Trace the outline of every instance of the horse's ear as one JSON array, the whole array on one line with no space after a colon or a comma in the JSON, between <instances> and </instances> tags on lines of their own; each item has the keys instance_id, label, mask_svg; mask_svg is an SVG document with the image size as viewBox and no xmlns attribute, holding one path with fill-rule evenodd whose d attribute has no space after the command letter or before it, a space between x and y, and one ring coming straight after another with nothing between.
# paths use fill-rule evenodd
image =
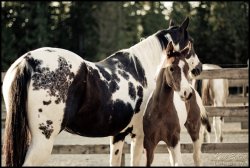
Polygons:
<instances>
[{"instance_id":1,"label":"horse's ear","mask_svg":"<svg viewBox=\"0 0 250 168\"><path fill-rule=\"evenodd\" d=\"M189 17L187 17L183 22L180 27L184 30L186 30L188 26L189 22Z\"/></svg>"},{"instance_id":2,"label":"horse's ear","mask_svg":"<svg viewBox=\"0 0 250 168\"><path fill-rule=\"evenodd\" d=\"M191 48L191 42L189 41L187 46L183 49L181 51L181 55L185 57L186 57L189 52L190 52Z\"/></svg>"},{"instance_id":3,"label":"horse's ear","mask_svg":"<svg viewBox=\"0 0 250 168\"><path fill-rule=\"evenodd\" d=\"M172 53L174 48L173 47L173 43L174 42L170 41L167 46L167 50L166 48L167 54L168 56Z\"/></svg>"},{"instance_id":4,"label":"horse's ear","mask_svg":"<svg viewBox=\"0 0 250 168\"><path fill-rule=\"evenodd\" d=\"M174 23L172 19L170 19L169 23L169 27L174 26Z\"/></svg>"}]
</instances>

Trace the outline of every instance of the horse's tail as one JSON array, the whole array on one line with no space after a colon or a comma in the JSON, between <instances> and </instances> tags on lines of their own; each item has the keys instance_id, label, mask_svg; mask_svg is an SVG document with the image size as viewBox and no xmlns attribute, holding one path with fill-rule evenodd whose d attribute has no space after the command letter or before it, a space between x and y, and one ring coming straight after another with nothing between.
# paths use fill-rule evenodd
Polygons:
<instances>
[{"instance_id":1,"label":"horse's tail","mask_svg":"<svg viewBox=\"0 0 250 168\"><path fill-rule=\"evenodd\" d=\"M204 125L205 126L207 131L210 133L211 133L211 127L208 116L207 117L207 113L205 116L201 116L201 121L202 125Z\"/></svg>"},{"instance_id":2,"label":"horse's tail","mask_svg":"<svg viewBox=\"0 0 250 168\"><path fill-rule=\"evenodd\" d=\"M209 79L204 79L202 82L202 92L201 90L202 96L201 95L202 99L202 103L205 105L212 105L212 101L211 96L209 90L210 85L209 83Z\"/></svg>"},{"instance_id":3,"label":"horse's tail","mask_svg":"<svg viewBox=\"0 0 250 168\"><path fill-rule=\"evenodd\" d=\"M201 113L200 112L201 117L201 121L202 125L204 125L205 126L207 131L210 133L211 133L211 125L210 124L208 115L206 110L204 106L203 107L203 103L202 105L201 103L202 107L200 107Z\"/></svg>"},{"instance_id":4,"label":"horse's tail","mask_svg":"<svg viewBox=\"0 0 250 168\"><path fill-rule=\"evenodd\" d=\"M28 126L27 111L26 109L28 85L30 81L31 77L31 72L32 68L31 67L26 59L21 59L21 62L16 65L10 72L6 74L5 78L11 78L13 73L13 77L10 83L7 82L10 80L4 80L5 84L3 82L3 85L7 86L8 90L4 96L6 104L6 109L7 111L6 116L5 129L3 147L3 153L5 162L5 166L16 166L18 167L23 165L25 157L28 147L30 138Z\"/></svg>"},{"instance_id":5,"label":"horse's tail","mask_svg":"<svg viewBox=\"0 0 250 168\"><path fill-rule=\"evenodd\" d=\"M208 115L206 110L203 104L201 97L200 97L198 92L195 90L194 91L196 95L196 101L198 104L200 109L200 113L201 121L202 125L203 125L205 126L207 131L210 133L211 133L211 126L210 124Z\"/></svg>"}]
</instances>

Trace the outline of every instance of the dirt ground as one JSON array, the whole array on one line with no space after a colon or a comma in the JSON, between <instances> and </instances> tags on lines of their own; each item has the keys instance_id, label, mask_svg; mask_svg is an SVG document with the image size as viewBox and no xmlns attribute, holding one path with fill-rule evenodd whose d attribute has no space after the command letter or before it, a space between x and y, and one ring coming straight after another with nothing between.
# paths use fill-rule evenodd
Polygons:
<instances>
[{"instance_id":1,"label":"dirt ground","mask_svg":"<svg viewBox=\"0 0 250 168\"><path fill-rule=\"evenodd\" d=\"M53 154L47 162L42 166L109 166L109 154L83 154L85 155L77 154ZM212 153L214 154L202 153L202 161L204 166L227 166L225 167L232 166L249 166L248 153ZM63 131L56 139L55 144L63 144L65 145L70 144L109 144L109 137L101 138L89 138L71 134ZM224 142L248 142L248 130L241 130L240 123L225 123L223 128L224 132ZM166 154L155 154L154 160L152 166L170 166L168 151ZM185 166L194 166L192 154L190 153L186 153L182 155L183 162ZM191 142L189 135L185 132L180 137L184 140L181 142ZM130 154L125 154L125 165L128 166L130 165ZM145 165L145 157L144 155L141 161L141 166ZM214 135L212 131L211 138L211 142L215 141L214 140ZM126 138L125 141L130 144L130 138Z\"/></svg>"},{"instance_id":2,"label":"dirt ground","mask_svg":"<svg viewBox=\"0 0 250 168\"><path fill-rule=\"evenodd\" d=\"M105 154L100 154L78 155L62 155L54 154L44 166L57 166L55 165L62 166L109 166L109 155ZM212 154L204 153L202 155L203 165L206 166L248 166L249 164L248 157L248 153L216 153ZM224 123L224 142L248 142L248 130L242 131L240 128L240 123ZM70 143L71 144L96 144L100 143L102 144L106 143L109 144L109 137L103 138L90 138L82 137L64 132L58 138L55 143L58 144ZM166 151L166 154L155 154L154 159L152 166L170 166L169 155ZM194 166L192 153L186 153L182 154L183 162L185 166ZM186 131L181 135L184 142L191 142L191 138L189 136ZM125 154L125 165L128 166L130 165L130 154ZM145 157L144 155L141 161L141 166L145 165ZM214 140L214 135L212 131L211 138L211 142L215 141ZM129 143L130 138L126 138L126 142Z\"/></svg>"}]
</instances>

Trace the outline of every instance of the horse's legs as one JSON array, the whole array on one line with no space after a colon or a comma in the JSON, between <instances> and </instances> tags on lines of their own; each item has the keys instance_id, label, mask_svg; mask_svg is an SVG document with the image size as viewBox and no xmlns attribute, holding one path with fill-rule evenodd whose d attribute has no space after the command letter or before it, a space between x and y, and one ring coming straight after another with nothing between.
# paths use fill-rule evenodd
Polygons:
<instances>
[{"instance_id":1,"label":"horse's legs","mask_svg":"<svg viewBox=\"0 0 250 168\"><path fill-rule=\"evenodd\" d=\"M223 125L221 118L222 117L213 117L213 126L215 134L215 142L217 143L219 138L220 138L220 142L224 141L223 140L222 133L222 123Z\"/></svg>"},{"instance_id":2,"label":"horse's legs","mask_svg":"<svg viewBox=\"0 0 250 168\"><path fill-rule=\"evenodd\" d=\"M221 125L220 123L221 127L221 129L220 132L221 130L220 135L220 142L223 142L223 132L224 118L222 117L220 117L220 119Z\"/></svg>"},{"instance_id":3,"label":"horse's legs","mask_svg":"<svg viewBox=\"0 0 250 168\"><path fill-rule=\"evenodd\" d=\"M151 166L152 163L154 158L154 151L157 144L148 138L146 137L145 136L143 144L146 152L146 166Z\"/></svg>"},{"instance_id":4,"label":"horse's legs","mask_svg":"<svg viewBox=\"0 0 250 168\"><path fill-rule=\"evenodd\" d=\"M201 151L202 137L204 133L205 127L206 126L201 125L201 121L199 119L200 117L196 118L193 119L195 120L186 120L188 121L184 124L187 129L188 132L193 142L193 156L194 164L197 166L201 166Z\"/></svg>"},{"instance_id":5,"label":"horse's legs","mask_svg":"<svg viewBox=\"0 0 250 168\"><path fill-rule=\"evenodd\" d=\"M138 166L140 165L140 161L143 153L143 146L144 134L142 129L139 129L135 131L137 133L132 133L131 138L131 161L130 165L133 166Z\"/></svg>"},{"instance_id":6,"label":"horse's legs","mask_svg":"<svg viewBox=\"0 0 250 168\"><path fill-rule=\"evenodd\" d=\"M27 111L28 123L31 136L31 142L27 152L23 166L36 166L40 165L47 160L51 153L53 146L54 141L56 137L59 133L61 129L61 124L63 119L64 113L65 104L60 103L58 104L52 102L53 98L49 97L44 90L38 91L33 91L31 86L29 91ZM45 105L44 101L48 101L50 103Z\"/></svg>"},{"instance_id":7,"label":"horse's legs","mask_svg":"<svg viewBox=\"0 0 250 168\"><path fill-rule=\"evenodd\" d=\"M59 132L61 128L61 124L59 115L57 120L54 117L48 118L48 115L43 115L47 112L43 111L43 113L39 114L40 116L41 117L37 117L36 113L28 114L30 132L31 134L31 142L27 152L23 166L37 166L42 164L48 159L51 154L53 146L54 141Z\"/></svg>"},{"instance_id":8,"label":"horse's legs","mask_svg":"<svg viewBox=\"0 0 250 168\"><path fill-rule=\"evenodd\" d=\"M224 122L224 121L223 117L213 117L213 125L215 133L215 142L218 142L219 141L218 139L220 138L220 142L224 141L223 140L223 135L222 131L223 133L222 129ZM226 104L226 97L222 98L221 99L218 95L214 100L214 107L224 107Z\"/></svg>"},{"instance_id":9,"label":"horse's legs","mask_svg":"<svg viewBox=\"0 0 250 168\"><path fill-rule=\"evenodd\" d=\"M27 152L23 166L38 166L43 164L48 159L51 154L52 148L53 148L54 138L46 139L44 136L40 135L34 135L36 136L32 136L31 144L30 145Z\"/></svg>"},{"instance_id":10,"label":"horse's legs","mask_svg":"<svg viewBox=\"0 0 250 168\"><path fill-rule=\"evenodd\" d=\"M174 166L174 158L173 154L168 146L169 155L170 163L171 166Z\"/></svg>"},{"instance_id":11,"label":"horse's legs","mask_svg":"<svg viewBox=\"0 0 250 168\"><path fill-rule=\"evenodd\" d=\"M203 142L210 143L210 135L204 126L202 126L201 128L203 131L203 135L202 133L203 137Z\"/></svg>"},{"instance_id":12,"label":"horse's legs","mask_svg":"<svg viewBox=\"0 0 250 168\"><path fill-rule=\"evenodd\" d=\"M182 158L181 155L180 141L179 140L175 147L168 147L168 149L170 156L170 162L171 166L182 166L183 164Z\"/></svg>"},{"instance_id":13,"label":"horse's legs","mask_svg":"<svg viewBox=\"0 0 250 168\"><path fill-rule=\"evenodd\" d=\"M113 135L110 139L110 166L121 166L121 159L122 153L124 142L125 136L124 138L119 140L120 141L116 141L116 137L114 136Z\"/></svg>"},{"instance_id":14,"label":"horse's legs","mask_svg":"<svg viewBox=\"0 0 250 168\"><path fill-rule=\"evenodd\" d=\"M195 141L193 141L193 158L195 166L201 166L201 149L202 139L200 138Z\"/></svg>"}]
</instances>

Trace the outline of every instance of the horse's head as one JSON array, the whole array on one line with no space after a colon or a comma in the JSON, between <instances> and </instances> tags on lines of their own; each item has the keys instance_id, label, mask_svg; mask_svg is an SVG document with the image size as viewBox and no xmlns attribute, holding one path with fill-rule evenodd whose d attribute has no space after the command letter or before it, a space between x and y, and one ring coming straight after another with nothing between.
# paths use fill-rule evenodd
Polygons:
<instances>
[{"instance_id":1,"label":"horse's head","mask_svg":"<svg viewBox=\"0 0 250 168\"><path fill-rule=\"evenodd\" d=\"M190 37L191 49L186 58L186 60L189 66L190 70L190 76L198 76L202 71L202 64L199 59L196 53L195 52L193 45L194 45L193 42L193 41Z\"/></svg>"},{"instance_id":2,"label":"horse's head","mask_svg":"<svg viewBox=\"0 0 250 168\"><path fill-rule=\"evenodd\" d=\"M190 69L190 73L195 76L199 75L201 73L202 69L202 64L199 59L193 47L193 41L188 32L187 33L187 29L189 22L189 18L187 17L182 23L180 26L174 26L174 24L172 20L170 20L169 27L168 29L162 30L157 32L156 35L158 38L160 42L163 49L163 50L166 49L169 42L172 42L173 47L175 51L180 51L184 49L187 46L188 42L191 42L191 49L186 59L188 63Z\"/></svg>"},{"instance_id":3,"label":"horse's head","mask_svg":"<svg viewBox=\"0 0 250 168\"><path fill-rule=\"evenodd\" d=\"M187 46L183 49L180 51L174 51L174 47L172 43L173 42L170 42L167 47L166 52L167 52L167 56L163 65L165 69L164 76L165 74L166 81L168 85L178 92L182 100L188 100L192 95L192 89L188 81L188 74L189 68L188 64L186 60L186 56L187 56L191 49L191 43L189 42Z\"/></svg>"}]
</instances>

